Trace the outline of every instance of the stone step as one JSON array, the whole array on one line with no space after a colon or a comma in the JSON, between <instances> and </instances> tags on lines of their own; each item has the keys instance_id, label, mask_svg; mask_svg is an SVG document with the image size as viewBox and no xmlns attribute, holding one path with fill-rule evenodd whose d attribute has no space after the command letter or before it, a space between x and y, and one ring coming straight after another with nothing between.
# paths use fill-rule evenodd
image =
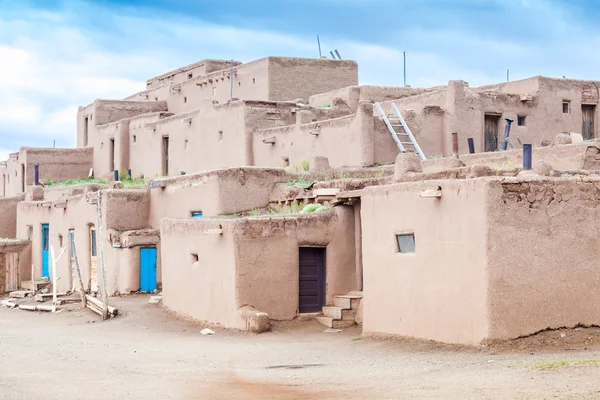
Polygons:
<instances>
[{"instance_id":1,"label":"stone step","mask_svg":"<svg viewBox=\"0 0 600 400\"><path fill-rule=\"evenodd\" d=\"M356 313L354 309L347 309L339 307L334 307L328 306L323 308L323 314L324 316L339 320L354 320L355 315Z\"/></svg>"},{"instance_id":2,"label":"stone step","mask_svg":"<svg viewBox=\"0 0 600 400\"><path fill-rule=\"evenodd\" d=\"M322 316L324 317L317 317L315 318L318 322L327 327L337 329L347 328L355 325L355 321L353 320L339 320L328 317Z\"/></svg>"},{"instance_id":3,"label":"stone step","mask_svg":"<svg viewBox=\"0 0 600 400\"><path fill-rule=\"evenodd\" d=\"M52 283L48 280L39 280L34 282L34 283L36 287L36 291L40 290L45 287L49 286ZM33 285L31 280L27 280L29 281L21 281L20 285L21 289L26 290L32 290Z\"/></svg>"},{"instance_id":4,"label":"stone step","mask_svg":"<svg viewBox=\"0 0 600 400\"><path fill-rule=\"evenodd\" d=\"M356 309L360 303L361 299L362 299L362 295L335 295L334 298L334 306L343 308L344 309Z\"/></svg>"}]
</instances>

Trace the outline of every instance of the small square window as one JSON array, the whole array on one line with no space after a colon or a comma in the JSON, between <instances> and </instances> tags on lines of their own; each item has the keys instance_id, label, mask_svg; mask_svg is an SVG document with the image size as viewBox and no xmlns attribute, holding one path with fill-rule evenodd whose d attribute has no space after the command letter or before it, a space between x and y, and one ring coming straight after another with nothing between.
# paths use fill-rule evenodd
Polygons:
<instances>
[{"instance_id":1,"label":"small square window","mask_svg":"<svg viewBox=\"0 0 600 400\"><path fill-rule=\"evenodd\" d=\"M396 234L396 238L398 250L398 252L403 253L415 253L415 242L414 233L410 233L408 234Z\"/></svg>"},{"instance_id":2,"label":"small square window","mask_svg":"<svg viewBox=\"0 0 600 400\"><path fill-rule=\"evenodd\" d=\"M192 79L193 77L193 73L189 73L188 75L188 79Z\"/></svg>"},{"instance_id":3,"label":"small square window","mask_svg":"<svg viewBox=\"0 0 600 400\"><path fill-rule=\"evenodd\" d=\"M567 114L570 113L570 102L568 101L563 101L562 105L563 109L563 113Z\"/></svg>"},{"instance_id":4,"label":"small square window","mask_svg":"<svg viewBox=\"0 0 600 400\"><path fill-rule=\"evenodd\" d=\"M526 116L518 116L518 126L525 126L526 124Z\"/></svg>"},{"instance_id":5,"label":"small square window","mask_svg":"<svg viewBox=\"0 0 600 400\"><path fill-rule=\"evenodd\" d=\"M191 259L192 263L198 262L199 261L199 257L197 253L192 253L191 255Z\"/></svg>"}]
</instances>

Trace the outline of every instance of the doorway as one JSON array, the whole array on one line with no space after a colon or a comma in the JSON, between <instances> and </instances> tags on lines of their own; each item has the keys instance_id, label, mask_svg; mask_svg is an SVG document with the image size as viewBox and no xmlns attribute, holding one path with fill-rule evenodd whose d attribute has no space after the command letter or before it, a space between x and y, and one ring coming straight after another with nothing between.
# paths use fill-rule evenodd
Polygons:
<instances>
[{"instance_id":1,"label":"doorway","mask_svg":"<svg viewBox=\"0 0 600 400\"><path fill-rule=\"evenodd\" d=\"M24 193L26 189L26 171L25 164L21 164L21 192Z\"/></svg>"},{"instance_id":2,"label":"doorway","mask_svg":"<svg viewBox=\"0 0 600 400\"><path fill-rule=\"evenodd\" d=\"M169 137L163 137L162 140L162 176L168 176L169 168Z\"/></svg>"},{"instance_id":3,"label":"doorway","mask_svg":"<svg viewBox=\"0 0 600 400\"><path fill-rule=\"evenodd\" d=\"M325 248L305 247L299 247L299 313L305 313L320 312L325 304Z\"/></svg>"},{"instance_id":4,"label":"doorway","mask_svg":"<svg viewBox=\"0 0 600 400\"><path fill-rule=\"evenodd\" d=\"M115 165L115 139L110 139L109 147L110 157L109 165L111 169L111 172L116 170Z\"/></svg>"},{"instance_id":5,"label":"doorway","mask_svg":"<svg viewBox=\"0 0 600 400\"><path fill-rule=\"evenodd\" d=\"M596 105L582 105L582 132L583 140L590 140L594 138L595 134L595 119Z\"/></svg>"},{"instance_id":6,"label":"doorway","mask_svg":"<svg viewBox=\"0 0 600 400\"><path fill-rule=\"evenodd\" d=\"M157 287L157 253L156 248L140 248L140 291L145 292L154 292Z\"/></svg>"},{"instance_id":7,"label":"doorway","mask_svg":"<svg viewBox=\"0 0 600 400\"><path fill-rule=\"evenodd\" d=\"M96 231L94 226L90 226L90 231L89 235L90 241L89 240L90 246L90 279L89 283L90 291L94 292L98 292L97 266L97 248Z\"/></svg>"},{"instance_id":8,"label":"doorway","mask_svg":"<svg viewBox=\"0 0 600 400\"><path fill-rule=\"evenodd\" d=\"M43 224L42 227L42 278L46 278L49 279L49 224Z\"/></svg>"},{"instance_id":9,"label":"doorway","mask_svg":"<svg viewBox=\"0 0 600 400\"><path fill-rule=\"evenodd\" d=\"M498 135L500 115L485 114L484 119L484 152L492 152L498 150Z\"/></svg>"}]
</instances>

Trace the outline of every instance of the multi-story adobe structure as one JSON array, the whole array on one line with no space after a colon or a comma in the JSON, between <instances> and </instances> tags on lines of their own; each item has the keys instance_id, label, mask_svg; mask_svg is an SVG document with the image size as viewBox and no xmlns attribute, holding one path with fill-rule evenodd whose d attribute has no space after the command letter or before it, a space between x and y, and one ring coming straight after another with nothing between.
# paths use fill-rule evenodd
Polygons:
<instances>
[{"instance_id":1,"label":"multi-story adobe structure","mask_svg":"<svg viewBox=\"0 0 600 400\"><path fill-rule=\"evenodd\" d=\"M593 217L597 211L597 179L577 172L599 170L600 146L593 142L569 145L538 146L561 132L584 132L585 138L596 137L593 83L539 78L471 90L463 81L451 81L448 86L429 89L359 86L356 62L269 57L249 63L208 60L148 80L146 90L120 101L98 100L78 112L77 149L22 149L0 167L0 236L11 240L0 240L0 284L9 290L50 277L49 249L68 248L72 256L62 258L57 265L58 290L68 290L77 284L74 275L75 249L86 291L96 292L99 286L99 246L104 246L108 294L162 290L165 305L175 311L232 328L262 331L271 319L293 319L300 313L324 312L317 317L326 325L337 327L364 321L365 333L403 335L449 342L472 344L527 335L549 327L598 324L597 278L590 260L596 259L593 228L579 229L572 222ZM393 101L401 110L427 155L450 154L450 132L458 131L462 150L468 137L474 138L479 154L420 161L411 154L400 154L373 102L388 110ZM551 164L536 177L520 177L521 151L487 152L490 135L492 114L499 132L503 118L515 118L513 136L534 144L534 159ZM88 177L112 179L114 170L145 177L145 182L105 183L48 186L34 185L36 167L42 183ZM586 239L578 246L577 273L569 274L570 232ZM533 263L523 246L537 240L543 232ZM514 288L523 282L541 295L529 296ZM298 212L311 203L324 203L321 212ZM571 287L585 286L587 296L572 296ZM104 218L98 220L98 201Z\"/></svg>"}]
</instances>

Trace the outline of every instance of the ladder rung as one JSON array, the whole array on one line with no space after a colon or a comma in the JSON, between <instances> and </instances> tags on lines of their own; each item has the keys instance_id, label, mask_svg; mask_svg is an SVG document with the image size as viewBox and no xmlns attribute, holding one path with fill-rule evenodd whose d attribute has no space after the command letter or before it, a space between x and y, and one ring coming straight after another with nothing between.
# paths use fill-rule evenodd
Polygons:
<instances>
[{"instance_id":1,"label":"ladder rung","mask_svg":"<svg viewBox=\"0 0 600 400\"><path fill-rule=\"evenodd\" d=\"M405 144L414 145L412 142L401 142L401 144Z\"/></svg>"}]
</instances>

